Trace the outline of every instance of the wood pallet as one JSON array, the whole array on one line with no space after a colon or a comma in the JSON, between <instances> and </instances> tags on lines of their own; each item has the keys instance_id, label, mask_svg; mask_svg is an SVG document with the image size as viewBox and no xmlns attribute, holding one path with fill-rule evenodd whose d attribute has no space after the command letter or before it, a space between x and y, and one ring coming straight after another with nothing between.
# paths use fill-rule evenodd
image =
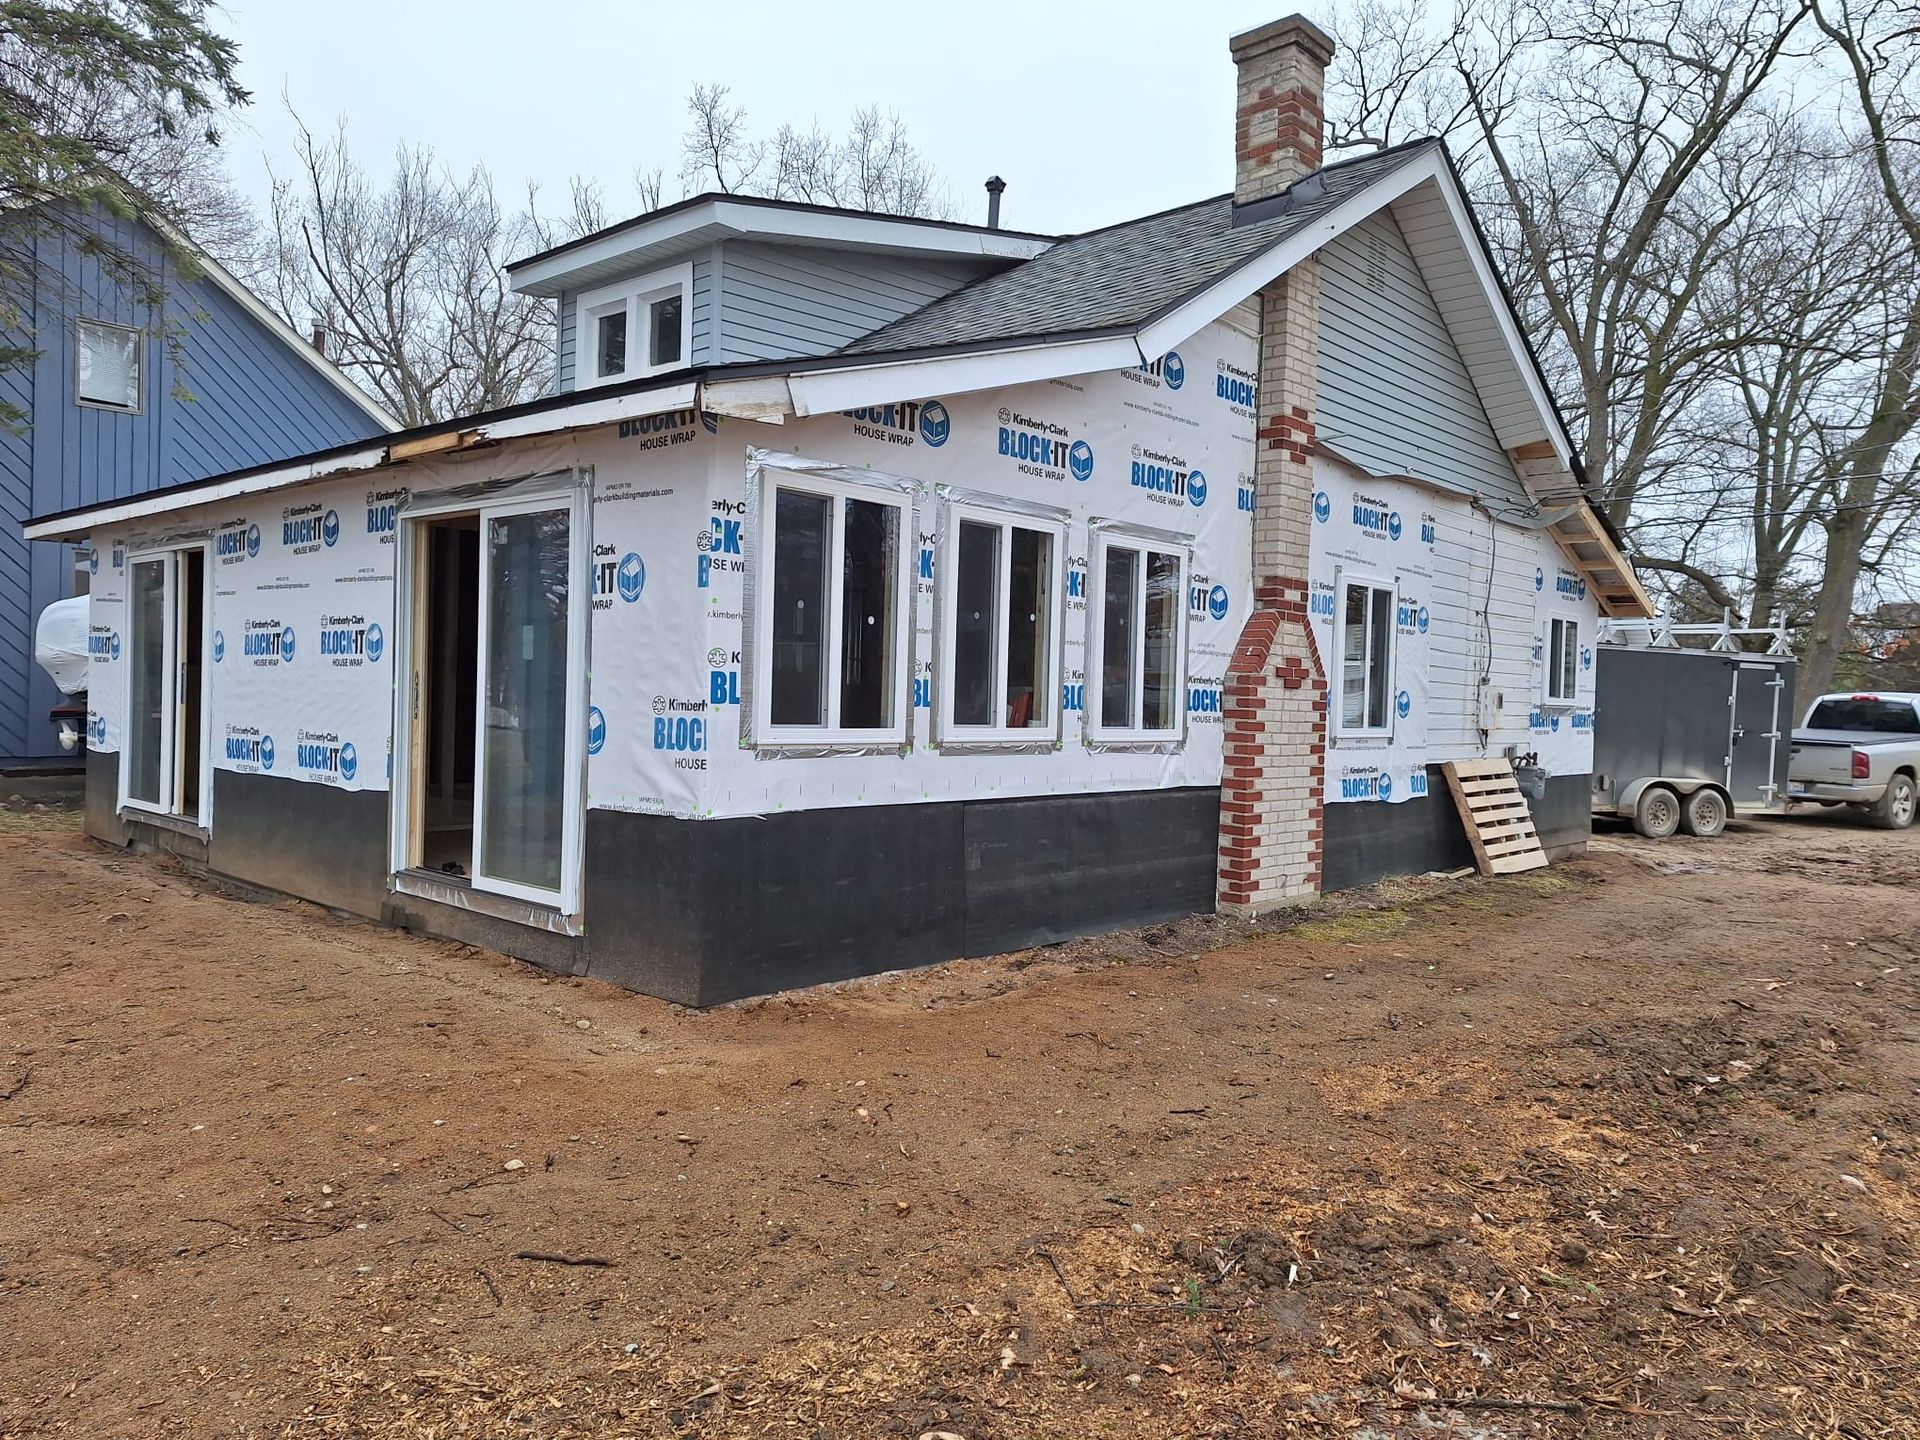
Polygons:
<instances>
[{"instance_id":1,"label":"wood pallet","mask_svg":"<svg viewBox=\"0 0 1920 1440\"><path fill-rule=\"evenodd\" d=\"M1473 851L1477 870L1482 875L1508 874L1546 867L1547 863L1527 802L1520 790L1510 761L1504 758L1447 762L1442 768Z\"/></svg>"}]
</instances>

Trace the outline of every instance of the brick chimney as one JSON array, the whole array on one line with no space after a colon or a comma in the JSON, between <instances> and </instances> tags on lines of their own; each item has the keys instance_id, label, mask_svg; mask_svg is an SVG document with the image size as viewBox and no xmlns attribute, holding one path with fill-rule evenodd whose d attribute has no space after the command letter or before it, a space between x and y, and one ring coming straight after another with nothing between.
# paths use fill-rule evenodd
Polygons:
<instances>
[{"instance_id":1,"label":"brick chimney","mask_svg":"<svg viewBox=\"0 0 1920 1440\"><path fill-rule=\"evenodd\" d=\"M1329 35L1303 16L1295 15L1240 33L1229 42L1237 73L1235 202L1240 205L1270 198L1322 164L1324 74L1335 50Z\"/></svg>"},{"instance_id":2,"label":"brick chimney","mask_svg":"<svg viewBox=\"0 0 1920 1440\"><path fill-rule=\"evenodd\" d=\"M1311 539L1320 288L1319 260L1311 256L1268 285L1260 294L1261 330L1255 441L1254 608L1229 663L1223 698L1225 725L1217 904L1225 913L1257 914L1320 891L1328 683L1309 620L1308 560ZM1323 145L1322 99L1325 69L1334 52L1330 37L1304 17L1292 16L1235 36L1230 43L1238 74L1235 204L1240 207L1272 198L1320 165Z\"/></svg>"}]
</instances>

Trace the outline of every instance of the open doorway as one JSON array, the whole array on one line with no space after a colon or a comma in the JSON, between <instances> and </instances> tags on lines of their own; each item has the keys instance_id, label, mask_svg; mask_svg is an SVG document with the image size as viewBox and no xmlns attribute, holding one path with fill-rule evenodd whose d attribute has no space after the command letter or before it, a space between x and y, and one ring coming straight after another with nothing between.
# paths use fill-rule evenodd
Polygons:
<instances>
[{"instance_id":1,"label":"open doorway","mask_svg":"<svg viewBox=\"0 0 1920 1440\"><path fill-rule=\"evenodd\" d=\"M407 649L405 707L396 764L394 868L571 911L577 903L579 842L584 782L586 564L577 493L412 516L403 520L406 571L399 600Z\"/></svg>"},{"instance_id":2,"label":"open doorway","mask_svg":"<svg viewBox=\"0 0 1920 1440\"><path fill-rule=\"evenodd\" d=\"M206 693L206 552L203 546L134 555L129 565L127 742L122 777L123 805L205 825L208 813L205 711Z\"/></svg>"}]
</instances>

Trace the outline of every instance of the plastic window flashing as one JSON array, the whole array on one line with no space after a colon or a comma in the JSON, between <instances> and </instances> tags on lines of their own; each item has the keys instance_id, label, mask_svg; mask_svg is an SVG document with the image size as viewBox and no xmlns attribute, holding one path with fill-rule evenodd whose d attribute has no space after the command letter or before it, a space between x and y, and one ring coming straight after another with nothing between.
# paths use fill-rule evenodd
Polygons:
<instances>
[{"instance_id":1,"label":"plastic window flashing","mask_svg":"<svg viewBox=\"0 0 1920 1440\"><path fill-rule=\"evenodd\" d=\"M935 644L938 657L933 682L936 698L936 743L942 751L1017 749L1052 750L1061 742L1062 657L1064 652L1066 523L1057 512L1002 508L991 500L949 498L942 508L941 528L935 539ZM967 724L956 721L958 626L959 543L962 524L992 528L999 536L994 591L995 612L991 660L989 714L1006 716L1008 699L1006 608L1011 601L1013 532L1023 529L1049 538L1049 559L1046 567L1045 684L1036 690L1036 704L1046 705L1044 723L1017 728L1003 723Z\"/></svg>"}]
</instances>

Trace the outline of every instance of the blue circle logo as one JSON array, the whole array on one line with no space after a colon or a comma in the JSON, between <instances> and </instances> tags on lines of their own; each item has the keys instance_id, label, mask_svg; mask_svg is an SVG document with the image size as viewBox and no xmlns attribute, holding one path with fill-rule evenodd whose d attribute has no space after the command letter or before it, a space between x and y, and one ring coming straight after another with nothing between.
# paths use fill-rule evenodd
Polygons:
<instances>
[{"instance_id":1,"label":"blue circle logo","mask_svg":"<svg viewBox=\"0 0 1920 1440\"><path fill-rule=\"evenodd\" d=\"M117 632L111 634L110 645L111 658L117 661L121 654L121 639Z\"/></svg>"},{"instance_id":2,"label":"blue circle logo","mask_svg":"<svg viewBox=\"0 0 1920 1440\"><path fill-rule=\"evenodd\" d=\"M1204 505L1208 490L1208 482L1203 472L1196 469L1189 473L1186 484L1186 492L1190 504L1196 507Z\"/></svg>"},{"instance_id":3,"label":"blue circle logo","mask_svg":"<svg viewBox=\"0 0 1920 1440\"><path fill-rule=\"evenodd\" d=\"M1094 453L1090 444L1084 440L1077 440L1070 446L1068 454L1068 466L1075 479L1081 482L1089 481L1094 471Z\"/></svg>"},{"instance_id":4,"label":"blue circle logo","mask_svg":"<svg viewBox=\"0 0 1920 1440\"><path fill-rule=\"evenodd\" d=\"M1421 605L1416 612L1416 624L1419 633L1424 634L1428 632L1430 617L1427 607Z\"/></svg>"},{"instance_id":5,"label":"blue circle logo","mask_svg":"<svg viewBox=\"0 0 1920 1440\"><path fill-rule=\"evenodd\" d=\"M90 731L94 745L105 745L107 730L104 715L94 716L90 726Z\"/></svg>"},{"instance_id":6,"label":"blue circle logo","mask_svg":"<svg viewBox=\"0 0 1920 1440\"><path fill-rule=\"evenodd\" d=\"M1315 493L1313 500L1313 513L1316 523L1325 523L1330 519L1331 511L1330 498L1323 490Z\"/></svg>"},{"instance_id":7,"label":"blue circle logo","mask_svg":"<svg viewBox=\"0 0 1920 1440\"><path fill-rule=\"evenodd\" d=\"M1581 662L1583 670L1592 668L1593 662L1593 653L1590 647L1583 647L1581 653Z\"/></svg>"},{"instance_id":8,"label":"blue circle logo","mask_svg":"<svg viewBox=\"0 0 1920 1440\"><path fill-rule=\"evenodd\" d=\"M645 579L645 568L641 558L636 552L628 552L619 563L616 574L616 585L622 600L631 603L638 599L644 587Z\"/></svg>"},{"instance_id":9,"label":"blue circle logo","mask_svg":"<svg viewBox=\"0 0 1920 1440\"><path fill-rule=\"evenodd\" d=\"M1208 612L1214 620L1223 620L1228 613L1230 601L1226 586L1215 584L1209 592L1207 604Z\"/></svg>"},{"instance_id":10,"label":"blue circle logo","mask_svg":"<svg viewBox=\"0 0 1920 1440\"><path fill-rule=\"evenodd\" d=\"M1403 689L1398 692L1396 699L1396 708L1398 716L1404 719L1410 715L1411 706L1410 693Z\"/></svg>"},{"instance_id":11,"label":"blue circle logo","mask_svg":"<svg viewBox=\"0 0 1920 1440\"><path fill-rule=\"evenodd\" d=\"M263 770L271 771L273 767L275 754L274 744L271 735L263 734L259 742L259 758Z\"/></svg>"},{"instance_id":12,"label":"blue circle logo","mask_svg":"<svg viewBox=\"0 0 1920 1440\"><path fill-rule=\"evenodd\" d=\"M261 534L258 524L249 525L246 538L246 552L249 557L254 557L258 555L261 543Z\"/></svg>"},{"instance_id":13,"label":"blue circle logo","mask_svg":"<svg viewBox=\"0 0 1920 1440\"><path fill-rule=\"evenodd\" d=\"M1549 717L1549 725L1552 732L1556 733L1560 727L1560 716L1556 713Z\"/></svg>"},{"instance_id":14,"label":"blue circle logo","mask_svg":"<svg viewBox=\"0 0 1920 1440\"><path fill-rule=\"evenodd\" d=\"M223 659L225 647L223 631L216 629L213 635L212 652L215 663L219 663Z\"/></svg>"},{"instance_id":15,"label":"blue circle logo","mask_svg":"<svg viewBox=\"0 0 1920 1440\"><path fill-rule=\"evenodd\" d=\"M280 660L284 663L290 663L294 658L296 646L296 638L294 629L286 626L281 633L280 642Z\"/></svg>"},{"instance_id":16,"label":"blue circle logo","mask_svg":"<svg viewBox=\"0 0 1920 1440\"><path fill-rule=\"evenodd\" d=\"M1162 378L1170 389L1177 391L1184 385L1184 361L1177 351L1169 351L1162 360Z\"/></svg>"},{"instance_id":17,"label":"blue circle logo","mask_svg":"<svg viewBox=\"0 0 1920 1440\"><path fill-rule=\"evenodd\" d=\"M925 402L921 407L919 417L919 427L921 438L927 445L937 448L945 444L950 434L951 425L949 413L943 403L936 400Z\"/></svg>"},{"instance_id":18,"label":"blue circle logo","mask_svg":"<svg viewBox=\"0 0 1920 1440\"><path fill-rule=\"evenodd\" d=\"M90 547L88 553L88 566L90 574L98 574L99 560L97 547Z\"/></svg>"},{"instance_id":19,"label":"blue circle logo","mask_svg":"<svg viewBox=\"0 0 1920 1440\"><path fill-rule=\"evenodd\" d=\"M350 781L355 777L357 770L357 753L353 744L349 742L340 747L338 758L339 772L343 778Z\"/></svg>"},{"instance_id":20,"label":"blue circle logo","mask_svg":"<svg viewBox=\"0 0 1920 1440\"><path fill-rule=\"evenodd\" d=\"M1387 522L1387 532L1390 540L1396 541L1401 537L1403 530L1402 518L1398 512L1394 511L1389 514Z\"/></svg>"},{"instance_id":21,"label":"blue circle logo","mask_svg":"<svg viewBox=\"0 0 1920 1440\"><path fill-rule=\"evenodd\" d=\"M587 754L594 755L599 754L605 744L607 726L604 714L599 707L594 706L589 708L588 719Z\"/></svg>"},{"instance_id":22,"label":"blue circle logo","mask_svg":"<svg viewBox=\"0 0 1920 1440\"><path fill-rule=\"evenodd\" d=\"M1544 587L1544 572L1542 568L1537 567L1534 579L1534 583L1536 591L1541 591Z\"/></svg>"},{"instance_id":23,"label":"blue circle logo","mask_svg":"<svg viewBox=\"0 0 1920 1440\"><path fill-rule=\"evenodd\" d=\"M330 547L334 546L340 537L340 521L337 511L330 509L325 512L322 524L322 538L325 546Z\"/></svg>"},{"instance_id":24,"label":"blue circle logo","mask_svg":"<svg viewBox=\"0 0 1920 1440\"><path fill-rule=\"evenodd\" d=\"M379 661L384 650L384 636L382 627L375 621L367 626L365 632L365 646L367 658L371 661Z\"/></svg>"},{"instance_id":25,"label":"blue circle logo","mask_svg":"<svg viewBox=\"0 0 1920 1440\"><path fill-rule=\"evenodd\" d=\"M1393 790L1393 785L1390 775L1383 773L1378 778L1378 796L1383 801L1390 800Z\"/></svg>"}]
</instances>

